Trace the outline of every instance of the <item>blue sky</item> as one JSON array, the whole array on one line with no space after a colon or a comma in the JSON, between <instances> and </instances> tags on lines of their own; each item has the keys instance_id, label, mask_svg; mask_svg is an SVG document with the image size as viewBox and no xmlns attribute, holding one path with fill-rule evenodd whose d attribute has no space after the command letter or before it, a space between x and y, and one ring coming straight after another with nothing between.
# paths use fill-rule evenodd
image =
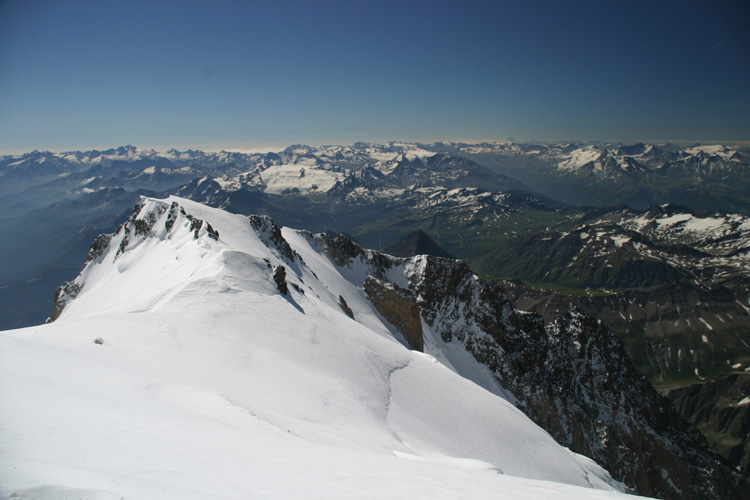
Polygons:
<instances>
[{"instance_id":1,"label":"blue sky","mask_svg":"<svg viewBox=\"0 0 750 500\"><path fill-rule=\"evenodd\" d=\"M129 143L147 147L247 148L293 144L344 144L358 141L406 141L522 139L750 141L750 3L745 0L725 1L438 1L212 1L0 0L0 152L105 148Z\"/></svg>"}]
</instances>

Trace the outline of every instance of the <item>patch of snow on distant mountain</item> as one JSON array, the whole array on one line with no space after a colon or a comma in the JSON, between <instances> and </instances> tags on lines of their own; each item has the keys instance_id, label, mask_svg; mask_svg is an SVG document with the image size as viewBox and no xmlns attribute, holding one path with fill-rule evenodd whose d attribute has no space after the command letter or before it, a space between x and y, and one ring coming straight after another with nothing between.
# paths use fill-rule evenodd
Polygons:
<instances>
[{"instance_id":1,"label":"patch of snow on distant mountain","mask_svg":"<svg viewBox=\"0 0 750 500\"><path fill-rule=\"evenodd\" d=\"M682 213L680 214L676 214L672 216L656 219L657 224L661 226L667 226L671 227L685 222L694 218L692 215L687 213Z\"/></svg>"},{"instance_id":2,"label":"patch of snow on distant mountain","mask_svg":"<svg viewBox=\"0 0 750 500\"><path fill-rule=\"evenodd\" d=\"M435 156L437 153L425 150L420 148L412 149L404 153L404 157L408 160L413 162L418 158L423 159Z\"/></svg>"},{"instance_id":3,"label":"patch of snow on distant mountain","mask_svg":"<svg viewBox=\"0 0 750 500\"><path fill-rule=\"evenodd\" d=\"M330 189L338 181L345 179L345 174L314 165L306 165L298 163L296 164L289 164L272 166L261 172L261 177L267 186L265 190L268 193L278 194L288 190L297 189L303 193L307 193L311 191L316 191L324 192Z\"/></svg>"},{"instance_id":4,"label":"patch of snow on distant mountain","mask_svg":"<svg viewBox=\"0 0 750 500\"><path fill-rule=\"evenodd\" d=\"M702 153L710 155L715 155L727 160L732 160L736 152L736 151L729 148L723 145L700 145L685 149L685 152L691 155L698 155Z\"/></svg>"},{"instance_id":5,"label":"patch of snow on distant mountain","mask_svg":"<svg viewBox=\"0 0 750 500\"><path fill-rule=\"evenodd\" d=\"M602 151L593 146L589 146L584 148L578 149L571 153L569 159L563 161L558 164L558 169L572 171L577 170L590 163L594 162L602 156Z\"/></svg>"}]
</instances>

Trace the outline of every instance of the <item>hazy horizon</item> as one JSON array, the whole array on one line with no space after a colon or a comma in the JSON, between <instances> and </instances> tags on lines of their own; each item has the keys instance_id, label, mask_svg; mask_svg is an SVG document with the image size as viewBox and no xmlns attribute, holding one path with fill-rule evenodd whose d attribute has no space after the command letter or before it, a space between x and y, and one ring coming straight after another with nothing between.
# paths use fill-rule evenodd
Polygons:
<instances>
[{"instance_id":1,"label":"hazy horizon","mask_svg":"<svg viewBox=\"0 0 750 500\"><path fill-rule=\"evenodd\" d=\"M447 142L471 144L490 143L502 143L510 139L497 139L480 140L460 140L442 139L430 141L411 141L394 139L382 141L374 141L362 140L347 142L320 142L316 143L300 141L274 145L258 146L228 145L156 145L120 144L96 147L44 149L36 148L29 150L0 150L0 156L16 156L23 155L36 151L56 154L77 151L81 152L92 151L103 151L131 146L144 150L153 150L161 154L173 149L182 152L189 150L203 151L207 153L220 151L249 154L258 153L279 152L291 146L302 145L313 147L336 146L351 146L358 142L377 144L383 145L389 143L418 144L429 145L442 142ZM750 141L717 141L707 140L703 141L683 140L631 140L622 141L559 139L532 139L526 140L511 138L514 143L521 144L536 145L566 143L585 144L612 144L631 145L641 143L659 146L670 144L681 147L687 147L697 145L723 145L729 147L741 148L750 147Z\"/></svg>"}]
</instances>

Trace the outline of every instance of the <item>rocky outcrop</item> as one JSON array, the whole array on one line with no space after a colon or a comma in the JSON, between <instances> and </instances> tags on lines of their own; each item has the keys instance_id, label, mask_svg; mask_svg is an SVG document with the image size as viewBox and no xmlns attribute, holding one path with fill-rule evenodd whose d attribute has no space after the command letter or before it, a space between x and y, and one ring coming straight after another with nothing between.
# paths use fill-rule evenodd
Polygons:
<instances>
[{"instance_id":1,"label":"rocky outcrop","mask_svg":"<svg viewBox=\"0 0 750 500\"><path fill-rule=\"evenodd\" d=\"M81 285L72 281L70 282L66 282L57 289L55 294L52 312L47 320L47 323L55 321L60 315L68 303L77 297L81 290Z\"/></svg>"},{"instance_id":2,"label":"rocky outcrop","mask_svg":"<svg viewBox=\"0 0 750 500\"><path fill-rule=\"evenodd\" d=\"M424 344L420 313L420 309L410 291L401 288L391 283L383 282L372 276L368 276L364 284L364 290L368 298L383 317L401 333L411 348L423 352Z\"/></svg>"},{"instance_id":3,"label":"rocky outcrop","mask_svg":"<svg viewBox=\"0 0 750 500\"><path fill-rule=\"evenodd\" d=\"M346 315L352 319L354 319L354 314L353 310L349 307L346 301L343 297L344 296L339 295L339 299L338 304L341 309Z\"/></svg>"},{"instance_id":4,"label":"rocky outcrop","mask_svg":"<svg viewBox=\"0 0 750 500\"><path fill-rule=\"evenodd\" d=\"M284 257L293 262L299 257L289 245L287 241L282 237L281 230L271 218L266 216L250 215L248 219L250 223L256 230L268 247L276 250Z\"/></svg>"},{"instance_id":5,"label":"rocky outcrop","mask_svg":"<svg viewBox=\"0 0 750 500\"><path fill-rule=\"evenodd\" d=\"M273 269L272 278L278 290L282 295L286 295L289 293L288 284L286 278L286 269L284 265L279 265Z\"/></svg>"},{"instance_id":6,"label":"rocky outcrop","mask_svg":"<svg viewBox=\"0 0 750 500\"><path fill-rule=\"evenodd\" d=\"M379 278L383 278L386 272L402 259L397 259L379 252L371 250L365 250L343 234L338 234L334 235L330 233L313 234L306 231L301 231L303 235L326 254L338 267L350 267L355 261L359 261L368 267L372 275Z\"/></svg>"},{"instance_id":7,"label":"rocky outcrop","mask_svg":"<svg viewBox=\"0 0 750 500\"><path fill-rule=\"evenodd\" d=\"M90 247L88 252L86 261L87 263L100 257L101 257L108 246L112 237L112 234L101 234L96 238L94 242Z\"/></svg>"}]
</instances>

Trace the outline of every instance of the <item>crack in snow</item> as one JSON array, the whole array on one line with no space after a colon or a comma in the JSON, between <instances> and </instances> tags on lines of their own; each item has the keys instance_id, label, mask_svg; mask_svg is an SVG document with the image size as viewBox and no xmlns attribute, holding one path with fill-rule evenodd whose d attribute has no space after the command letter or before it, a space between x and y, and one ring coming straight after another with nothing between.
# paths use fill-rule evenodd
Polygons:
<instances>
[{"instance_id":1,"label":"crack in snow","mask_svg":"<svg viewBox=\"0 0 750 500\"><path fill-rule=\"evenodd\" d=\"M403 364L392 368L386 376L386 382L388 391L387 394L387 398L384 415L384 419L387 423L388 416L389 414L393 396L392 383L391 379L394 374L398 371L400 371L408 367L412 360L408 360Z\"/></svg>"},{"instance_id":2,"label":"crack in snow","mask_svg":"<svg viewBox=\"0 0 750 500\"><path fill-rule=\"evenodd\" d=\"M384 411L383 420L385 426L390 432L396 440L408 449L414 451L398 434L391 426L388 421L391 406L393 399L392 376L397 372L406 369L410 364L412 360L407 360L406 362L398 366L391 368L391 369L386 376L387 392L387 398Z\"/></svg>"}]
</instances>

